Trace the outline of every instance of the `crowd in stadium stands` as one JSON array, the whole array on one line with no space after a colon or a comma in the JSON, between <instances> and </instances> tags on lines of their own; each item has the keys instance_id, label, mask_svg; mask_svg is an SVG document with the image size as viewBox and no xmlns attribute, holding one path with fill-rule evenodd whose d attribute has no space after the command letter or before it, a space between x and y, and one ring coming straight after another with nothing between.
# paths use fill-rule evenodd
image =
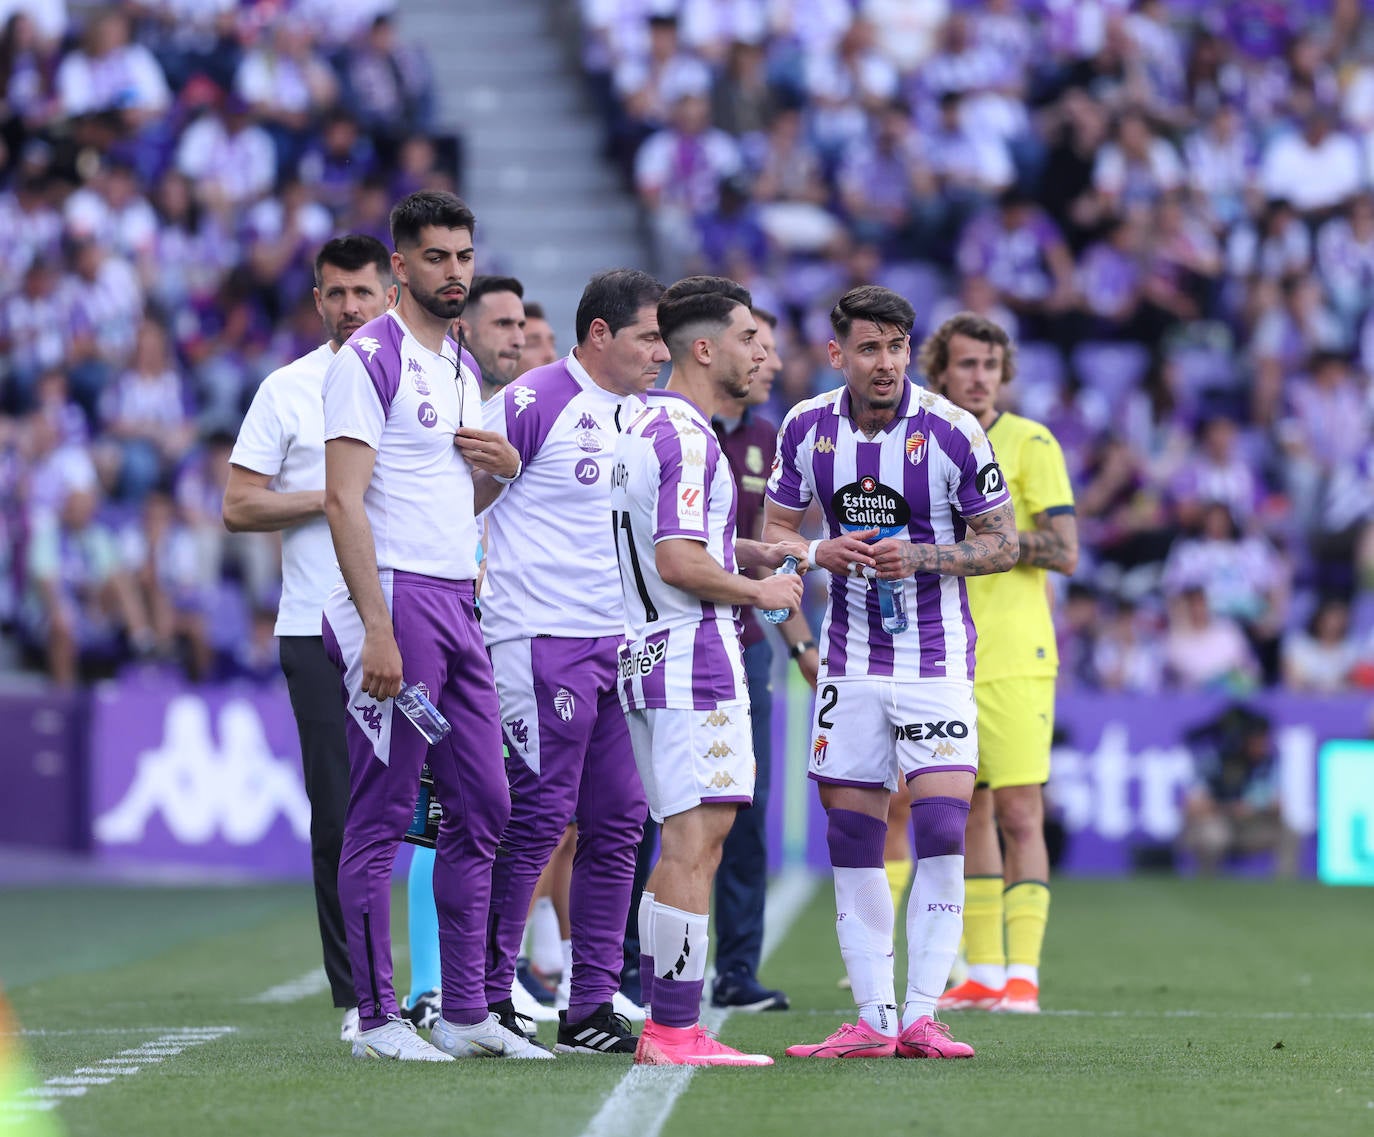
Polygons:
<instances>
[{"instance_id":1,"label":"crowd in stadium stands","mask_svg":"<svg viewBox=\"0 0 1374 1137\"><path fill-rule=\"evenodd\" d=\"M761 304L784 315L787 370L775 389L773 415L836 382L825 360L826 313L846 287L872 280L899 290L916 304L919 336L963 307L996 319L1018 338L1018 409L1047 423L1064 445L1076 489L1084 554L1073 584L1060 599L1064 685L1148 693L1170 685L1244 691L1273 682L1315 692L1374 686L1374 387L1374 23L1355 0L838 0L583 0L585 65L607 122L610 152L646 210L664 277L696 269L739 278Z\"/></svg>"},{"instance_id":2,"label":"crowd in stadium stands","mask_svg":"<svg viewBox=\"0 0 1374 1137\"><path fill-rule=\"evenodd\" d=\"M1355 0L808 0L582 0L584 69L605 116L609 152L644 205L665 279L695 268L734 276L783 319L784 371L771 416L836 381L824 358L830 305L852 283L883 282L916 304L919 336L961 307L992 316L1017 336L1019 409L1048 423L1065 448L1078 496L1084 558L1060 605L1064 684L1142 692L1173 684L1246 690L1268 682L1321 691L1374 686L1374 474L1370 377L1374 367L1374 27ZM457 141L434 135L426 54L397 38L389 0L141 0L68 11L65 0L0 0L0 668L43 667L60 677L133 659L178 660L193 676L276 674L271 629L280 569L272 537L224 531L219 506L232 434L260 378L321 340L310 292L310 256L334 232L386 234L389 205L414 188L456 185Z\"/></svg>"},{"instance_id":3,"label":"crowd in stadium stands","mask_svg":"<svg viewBox=\"0 0 1374 1137\"><path fill-rule=\"evenodd\" d=\"M0 670L42 665L60 679L134 659L181 663L192 676L276 674L272 623L280 581L276 535L226 533L219 511L230 445L257 384L267 372L317 346L323 337L311 297L311 261L320 244L339 231L366 232L389 242L388 209L398 197L422 187L455 188L457 141L430 134L432 90L425 53L397 39L389 0L145 0L68 9L64 0L0 0L0 628Z\"/></svg>"}]
</instances>

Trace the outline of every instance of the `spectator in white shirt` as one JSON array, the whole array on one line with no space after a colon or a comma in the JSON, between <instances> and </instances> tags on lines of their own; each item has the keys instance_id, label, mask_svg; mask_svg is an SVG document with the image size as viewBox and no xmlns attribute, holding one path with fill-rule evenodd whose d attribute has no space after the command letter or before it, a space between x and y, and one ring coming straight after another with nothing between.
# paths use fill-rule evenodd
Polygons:
<instances>
[{"instance_id":1,"label":"spectator in white shirt","mask_svg":"<svg viewBox=\"0 0 1374 1137\"><path fill-rule=\"evenodd\" d=\"M190 180L200 201L213 210L226 212L244 207L271 191L277 172L277 156L271 135L252 119L246 102L237 96L226 97L222 107L207 112L188 126L182 136L175 155L175 167Z\"/></svg>"},{"instance_id":2,"label":"spectator in white shirt","mask_svg":"<svg viewBox=\"0 0 1374 1137\"><path fill-rule=\"evenodd\" d=\"M1316 217L1336 208L1359 190L1366 180L1359 147L1346 133L1336 131L1329 111L1317 108L1307 115L1300 132L1279 134L1265 149L1260 167L1260 182L1267 197L1285 199L1305 216Z\"/></svg>"},{"instance_id":3,"label":"spectator in white shirt","mask_svg":"<svg viewBox=\"0 0 1374 1137\"><path fill-rule=\"evenodd\" d=\"M1332 597L1321 600L1304 629L1293 631L1283 639L1282 665L1284 685L1291 690L1328 694L1350 690L1352 673L1360 659L1359 647L1350 636L1350 606L1344 599Z\"/></svg>"},{"instance_id":4,"label":"spectator in white shirt","mask_svg":"<svg viewBox=\"0 0 1374 1137\"><path fill-rule=\"evenodd\" d=\"M131 42L128 20L121 12L107 9L93 17L83 36L81 47L64 58L55 79L63 113L72 117L108 112L116 112L126 129L137 130L165 112L171 101L171 94L160 66L145 46Z\"/></svg>"}]
</instances>

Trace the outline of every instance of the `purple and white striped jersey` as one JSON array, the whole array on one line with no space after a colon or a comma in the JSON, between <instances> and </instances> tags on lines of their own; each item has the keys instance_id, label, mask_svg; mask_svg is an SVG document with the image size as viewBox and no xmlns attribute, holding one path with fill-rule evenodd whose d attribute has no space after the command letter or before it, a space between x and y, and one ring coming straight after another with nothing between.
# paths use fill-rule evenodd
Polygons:
<instances>
[{"instance_id":1,"label":"purple and white striped jersey","mask_svg":"<svg viewBox=\"0 0 1374 1137\"><path fill-rule=\"evenodd\" d=\"M767 492L770 500L788 509L804 510L813 499L821 506L829 538L846 531L880 528L884 533L917 543L949 545L963 539L966 518L983 514L1011 500L988 439L974 418L939 395L917 388L908 378L893 421L870 441L850 418L850 396L844 387L798 404L785 419ZM963 578L923 572L905 580L905 596L911 629L894 637L883 630L876 589L863 579L831 575L829 607L822 628L821 674L825 679L897 675L926 678L973 678L975 636Z\"/></svg>"},{"instance_id":2,"label":"purple and white striped jersey","mask_svg":"<svg viewBox=\"0 0 1374 1137\"><path fill-rule=\"evenodd\" d=\"M620 424L642 409L640 399L617 395L599 386L571 352L567 358L526 372L483 405L485 428L503 434L520 454L524 469L488 510L482 632L488 646L508 640L546 635L570 638L623 636L625 629L615 546L608 515L612 457Z\"/></svg>"},{"instance_id":3,"label":"purple and white striped jersey","mask_svg":"<svg viewBox=\"0 0 1374 1137\"><path fill-rule=\"evenodd\" d=\"M728 572L735 572L736 490L730 467L711 425L691 401L671 391L650 391L645 408L626 427L615 445L611 497L627 638L620 660L620 699L627 710L667 707L706 710L747 697L736 613L732 605L708 602L664 582L656 570L656 544L669 538L702 541L711 557Z\"/></svg>"}]
</instances>

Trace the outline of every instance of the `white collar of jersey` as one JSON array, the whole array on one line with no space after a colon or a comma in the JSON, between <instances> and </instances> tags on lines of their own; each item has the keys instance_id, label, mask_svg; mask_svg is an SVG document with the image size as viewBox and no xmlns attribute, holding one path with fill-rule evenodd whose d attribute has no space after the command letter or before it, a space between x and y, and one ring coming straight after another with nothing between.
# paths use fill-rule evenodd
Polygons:
<instances>
[{"instance_id":1,"label":"white collar of jersey","mask_svg":"<svg viewBox=\"0 0 1374 1137\"><path fill-rule=\"evenodd\" d=\"M569 352L566 358L566 365L573 378L585 389L592 388L598 390L603 390L590 375L590 374L577 358L575 354L576 349L574 346Z\"/></svg>"},{"instance_id":2,"label":"white collar of jersey","mask_svg":"<svg viewBox=\"0 0 1374 1137\"><path fill-rule=\"evenodd\" d=\"M431 355L444 360L452 364L458 359L455 342L446 334L439 352L434 352L419 340L400 316L396 308L391 308L384 314L395 320L398 325L403 329L404 334L408 337L422 350Z\"/></svg>"},{"instance_id":3,"label":"white collar of jersey","mask_svg":"<svg viewBox=\"0 0 1374 1137\"><path fill-rule=\"evenodd\" d=\"M904 387L902 397L896 409L893 422L908 417L914 413L912 406L915 388L915 384L908 375L903 375ZM839 398L835 400L834 406L836 415L852 419L850 393L846 384L841 390Z\"/></svg>"}]
</instances>

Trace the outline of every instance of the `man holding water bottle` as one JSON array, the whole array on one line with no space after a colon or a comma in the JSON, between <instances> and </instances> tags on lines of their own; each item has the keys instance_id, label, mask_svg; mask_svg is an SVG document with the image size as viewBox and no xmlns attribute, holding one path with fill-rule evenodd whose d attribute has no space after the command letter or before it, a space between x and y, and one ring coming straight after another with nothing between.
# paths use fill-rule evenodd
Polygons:
<instances>
[{"instance_id":1,"label":"man holding water bottle","mask_svg":"<svg viewBox=\"0 0 1374 1137\"><path fill-rule=\"evenodd\" d=\"M975 634L962 577L1006 571L1017 562L1018 546L1014 512L992 449L975 418L907 379L914 311L905 299L884 287L860 286L843 295L831 313L830 363L845 379L843 387L797 405L783 423L765 509L765 540L796 540L808 504L818 502L830 537L810 544L810 563L833 574L824 625L809 769L827 813L827 840L835 879L838 939L860 1016L819 1043L792 1046L789 1056L820 1058L971 1058L974 1048L953 1039L934 1013L956 953L962 930L964 832L978 759L973 677ZM918 868L906 919L909 963L905 1001L899 1015L893 975L894 909L882 866L888 801L900 775L910 784Z\"/></svg>"},{"instance_id":2,"label":"man holding water bottle","mask_svg":"<svg viewBox=\"0 0 1374 1137\"><path fill-rule=\"evenodd\" d=\"M447 1062L456 1057L552 1058L551 1054L503 1027L487 1006L484 984L486 925L494 854L511 807L502 763L497 695L474 609L478 513L519 470L519 456L500 435L482 430L479 385L446 332L463 305L473 272L473 214L461 200L446 192L420 191L402 200L392 212L392 270L401 288L398 306L359 328L333 359L324 378L325 510L343 579L324 604L324 644L343 676L351 780L339 872L339 892L359 1013L354 1057ZM445 815L437 837L434 891L438 914L443 1013L426 1043L399 1013L392 980L390 925L391 869L402 837L412 820L422 767L427 761ZM403 688L413 723L395 712Z\"/></svg>"}]
</instances>

